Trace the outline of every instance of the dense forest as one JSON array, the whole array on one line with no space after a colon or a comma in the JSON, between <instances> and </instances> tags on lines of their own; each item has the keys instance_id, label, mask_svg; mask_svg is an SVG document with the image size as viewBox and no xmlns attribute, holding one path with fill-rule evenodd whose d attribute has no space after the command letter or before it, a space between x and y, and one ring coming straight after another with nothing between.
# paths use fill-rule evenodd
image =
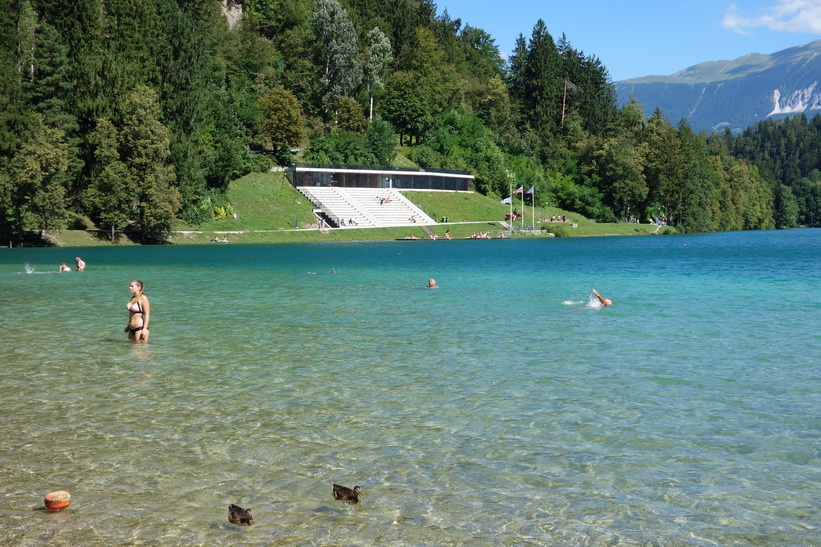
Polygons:
<instances>
[{"instance_id":1,"label":"dense forest","mask_svg":"<svg viewBox=\"0 0 821 547\"><path fill-rule=\"evenodd\" d=\"M821 226L821 118L766 121L741 134L695 134L684 120L674 125L658 110L648 116L636 101L619 108L609 73L598 58L574 48L566 35L554 38L541 18L505 60L491 35L437 10L432 0L0 0L0 230L14 234L79 226L87 219L110 232L125 230L143 242L165 242L178 218L192 225L212 218L231 179L293 160L291 150L299 148L305 162L389 166L399 152L421 167L469 170L474 176L477 192L505 198L513 187L534 187L538 202L568 209L602 221L663 218L683 232Z\"/></svg>"}]
</instances>

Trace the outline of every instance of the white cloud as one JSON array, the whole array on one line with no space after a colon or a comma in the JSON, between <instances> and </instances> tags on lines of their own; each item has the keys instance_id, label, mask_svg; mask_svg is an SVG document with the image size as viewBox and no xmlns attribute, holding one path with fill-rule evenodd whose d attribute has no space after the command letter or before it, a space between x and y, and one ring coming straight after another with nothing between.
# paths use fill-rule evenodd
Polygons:
<instances>
[{"instance_id":1,"label":"white cloud","mask_svg":"<svg viewBox=\"0 0 821 547\"><path fill-rule=\"evenodd\" d=\"M731 4L726 12L722 21L722 26L746 35L751 29L762 28L776 31L813 34L821 34L821 0L776 0L772 6L758 10L754 15L748 16L740 15L737 4Z\"/></svg>"}]
</instances>

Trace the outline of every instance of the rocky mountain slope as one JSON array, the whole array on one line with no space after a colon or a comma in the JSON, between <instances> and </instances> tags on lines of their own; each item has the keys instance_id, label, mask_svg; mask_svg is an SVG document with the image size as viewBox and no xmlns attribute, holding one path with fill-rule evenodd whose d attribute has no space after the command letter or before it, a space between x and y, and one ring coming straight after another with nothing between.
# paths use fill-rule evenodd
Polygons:
<instances>
[{"instance_id":1,"label":"rocky mountain slope","mask_svg":"<svg viewBox=\"0 0 821 547\"><path fill-rule=\"evenodd\" d=\"M763 119L804 113L809 117L821 112L821 40L808 44L786 49L769 55L753 53L734 60L705 62L685 69L670 76L649 76L625 80L615 83L619 104L628 103L633 95L643 107L646 115L650 115L659 106L664 116L676 124L681 118L686 118L694 130L722 131L727 128L737 132Z\"/></svg>"}]
</instances>

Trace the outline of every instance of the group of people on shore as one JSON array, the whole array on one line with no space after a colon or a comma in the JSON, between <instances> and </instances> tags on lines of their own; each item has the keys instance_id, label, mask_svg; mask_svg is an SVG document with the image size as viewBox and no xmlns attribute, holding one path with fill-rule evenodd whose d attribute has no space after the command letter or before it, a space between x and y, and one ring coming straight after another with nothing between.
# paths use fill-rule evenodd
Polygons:
<instances>
[{"instance_id":1,"label":"group of people on shore","mask_svg":"<svg viewBox=\"0 0 821 547\"><path fill-rule=\"evenodd\" d=\"M211 241L213 243L229 243L227 236L223 236L222 240L217 236L215 235Z\"/></svg>"},{"instance_id":2,"label":"group of people on shore","mask_svg":"<svg viewBox=\"0 0 821 547\"><path fill-rule=\"evenodd\" d=\"M77 271L84 271L86 265L84 261L79 257L75 257ZM59 267L59 272L70 272L71 268L64 262L62 262Z\"/></svg>"}]
</instances>

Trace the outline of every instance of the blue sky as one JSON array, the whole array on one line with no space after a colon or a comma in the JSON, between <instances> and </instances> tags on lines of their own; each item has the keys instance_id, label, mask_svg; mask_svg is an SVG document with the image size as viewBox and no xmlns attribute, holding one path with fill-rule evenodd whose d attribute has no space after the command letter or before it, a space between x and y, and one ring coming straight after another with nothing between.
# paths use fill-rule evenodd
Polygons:
<instances>
[{"instance_id":1,"label":"blue sky","mask_svg":"<svg viewBox=\"0 0 821 547\"><path fill-rule=\"evenodd\" d=\"M574 48L599 58L608 69L614 81L649 75L668 75L701 62L733 59L749 53L769 53L821 39L821 0L690 0L686 2L674 0L635 0L622 3L614 0L509 0L501 3L484 0L436 0L440 15L446 8L451 19L461 19L462 23L481 28L491 34L504 57L513 50L517 36L521 33L528 39L537 20L541 18L556 41L564 32Z\"/></svg>"}]
</instances>

